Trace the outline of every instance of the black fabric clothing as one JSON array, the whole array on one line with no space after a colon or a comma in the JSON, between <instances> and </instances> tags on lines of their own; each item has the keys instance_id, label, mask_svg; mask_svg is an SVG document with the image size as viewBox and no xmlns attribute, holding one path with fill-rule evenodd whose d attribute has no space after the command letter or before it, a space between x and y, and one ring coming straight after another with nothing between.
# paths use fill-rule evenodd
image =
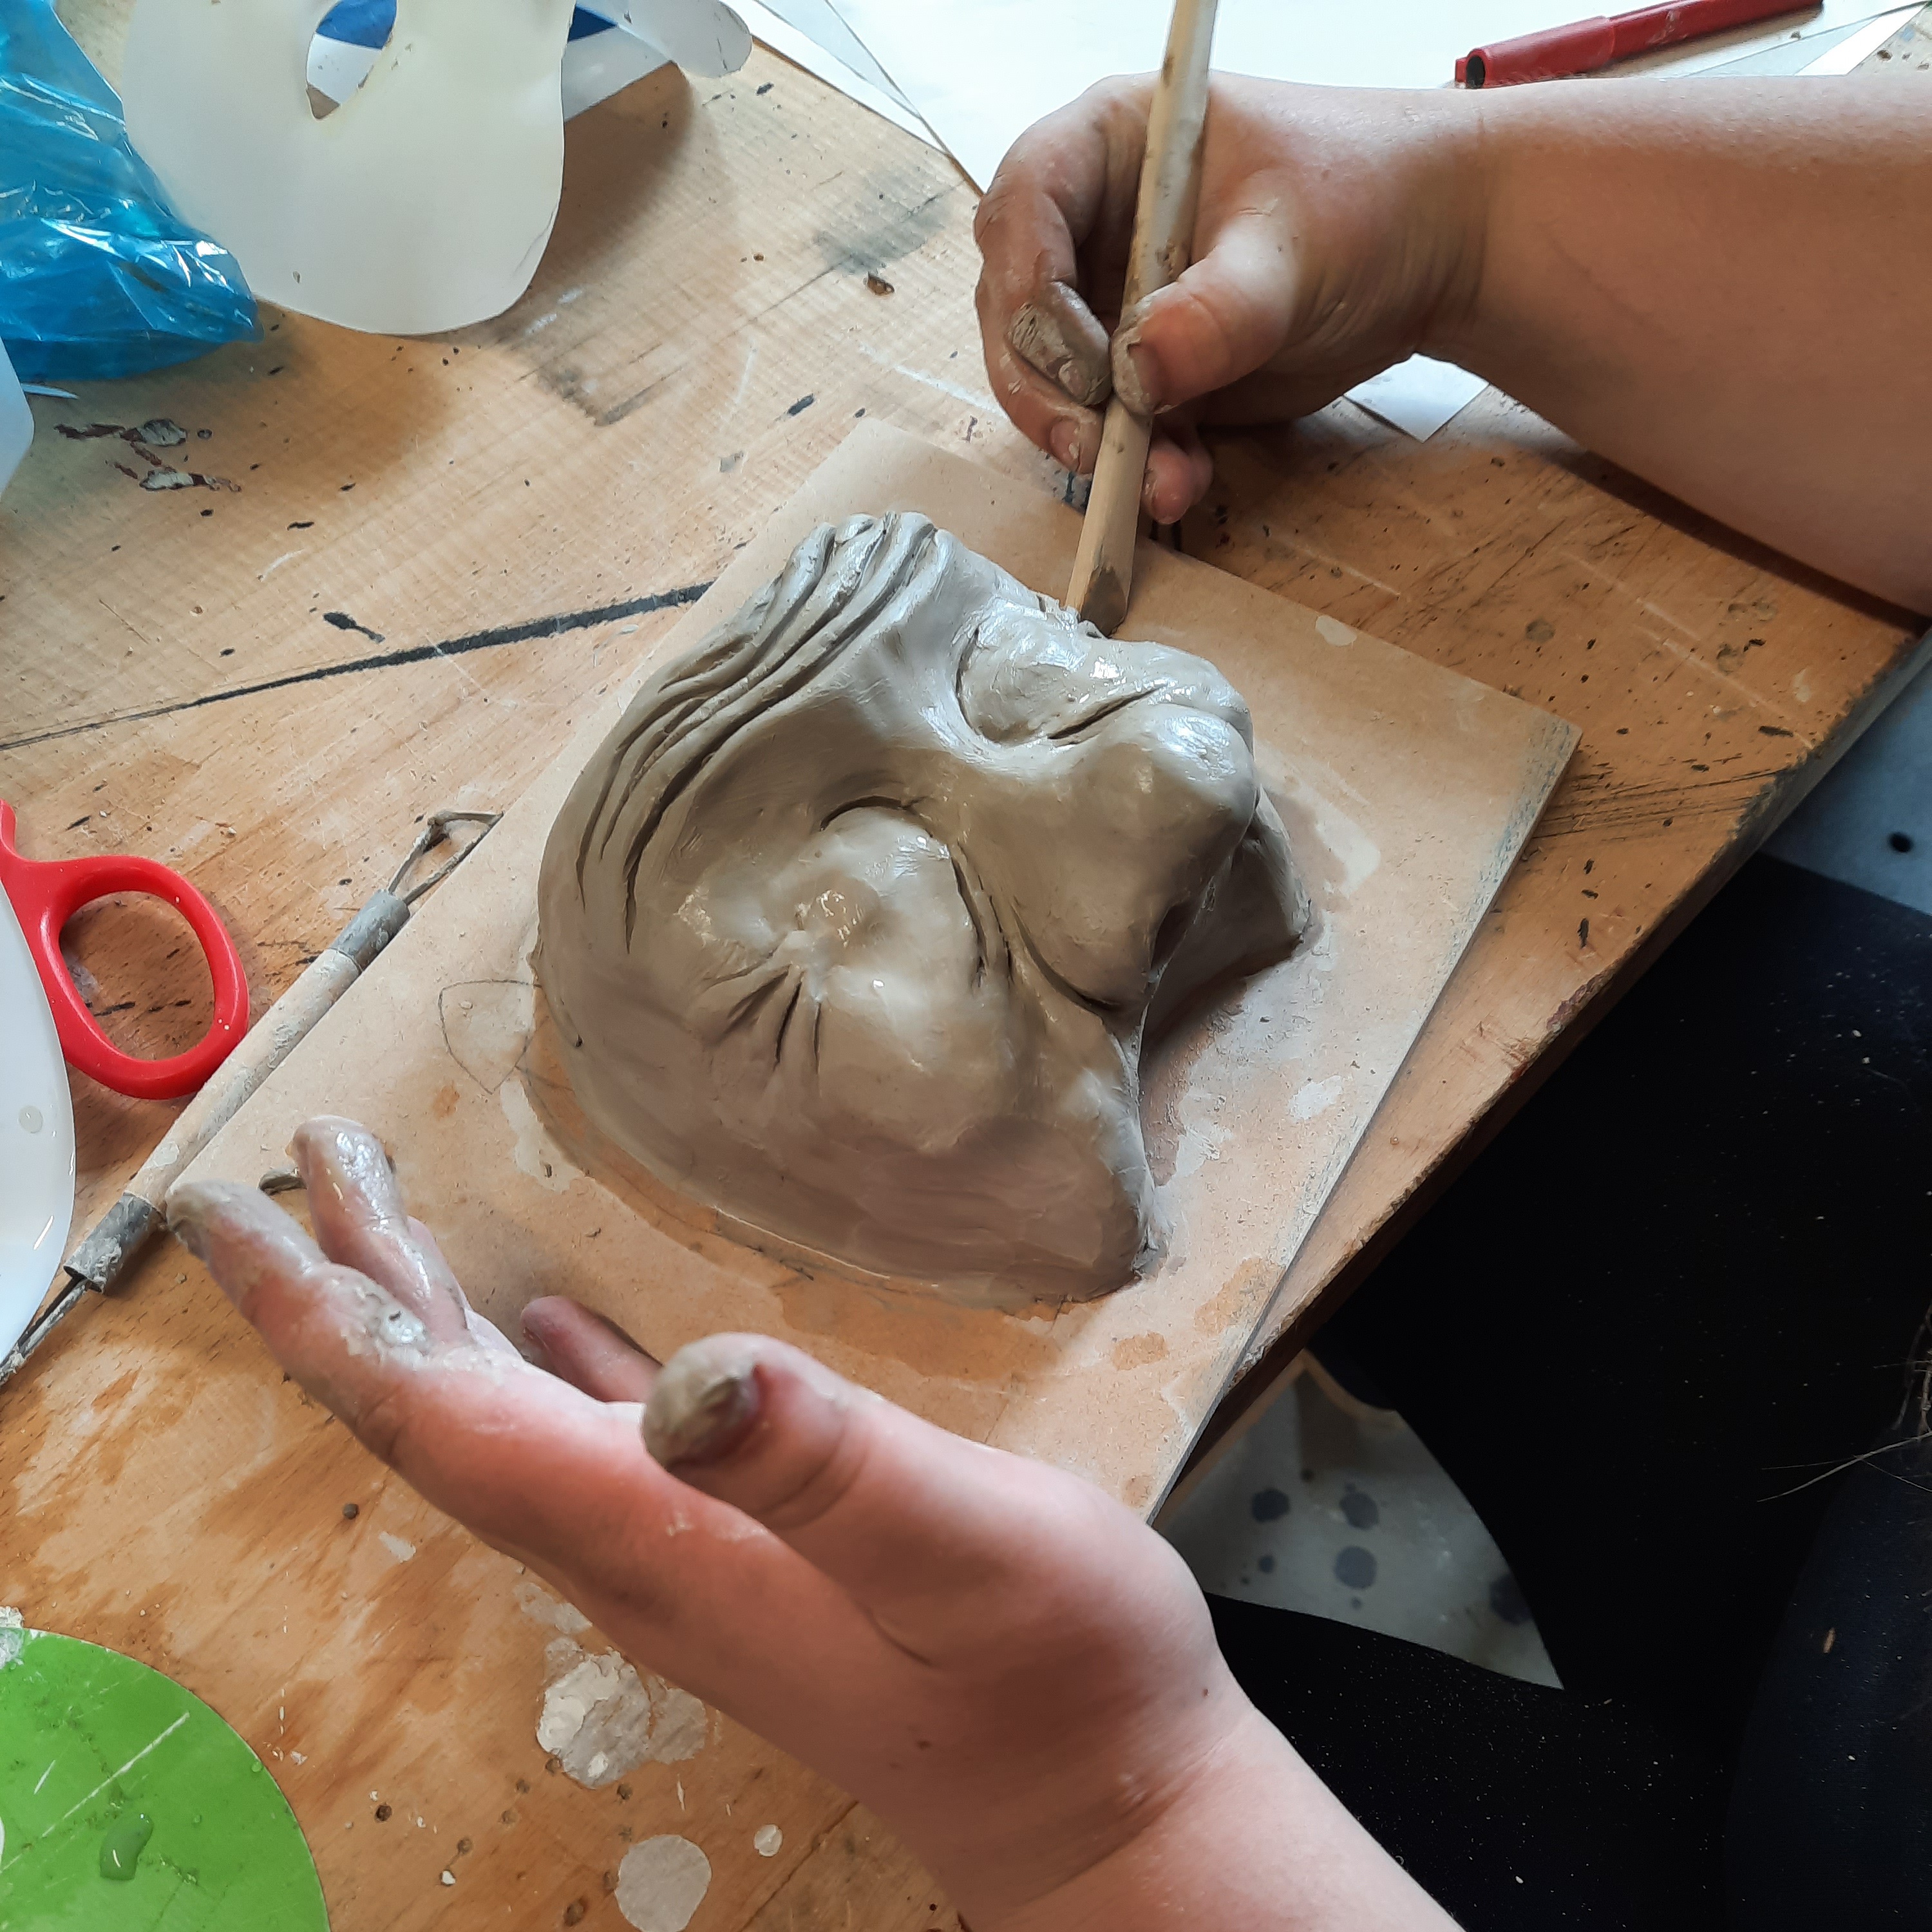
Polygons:
<instances>
[{"instance_id":1,"label":"black fabric clothing","mask_svg":"<svg viewBox=\"0 0 1932 1932\"><path fill-rule=\"evenodd\" d=\"M1922 1437L1862 1463L1846 1476L1812 1550L1752 1709L1733 1792L1726 1850L1731 1891L1738 1922L1754 1932L1812 1932L1822 1925L1916 1928L1932 1924L1932 1444Z\"/></svg>"},{"instance_id":2,"label":"black fabric clothing","mask_svg":"<svg viewBox=\"0 0 1932 1932\"><path fill-rule=\"evenodd\" d=\"M1470 1932L1595 1932L1610 1928L1699 1932L1722 1924L1720 1851L1726 1783L1724 1764L1611 1700L1594 1701L1513 1679L1418 1646L1325 1618L1214 1597L1209 1600L1222 1649L1244 1689L1370 1832Z\"/></svg>"},{"instance_id":3,"label":"black fabric clothing","mask_svg":"<svg viewBox=\"0 0 1932 1932\"><path fill-rule=\"evenodd\" d=\"M1468 1928L1722 1926L1724 1810L1742 1754L1730 1832L1738 1932L1782 1928L1792 1887L1770 1875L1809 1860L1836 1926L1932 1925L1931 1511L1859 1504L1843 1466L1898 1432L1910 1361L1932 1286L1932 919L1774 860L1752 861L1342 1310L1316 1346L1343 1379L1366 1380L1417 1428L1498 1538L1565 1687L1544 1692L1390 1640L1248 1606L1216 1605L1225 1647L1251 1695ZM1869 1636L1865 1677L1798 1667L1821 1615ZM1892 1726L1883 1774L1821 1783L1832 1750L1875 1748ZM1855 1493L1908 1495L1880 1459Z\"/></svg>"}]
</instances>

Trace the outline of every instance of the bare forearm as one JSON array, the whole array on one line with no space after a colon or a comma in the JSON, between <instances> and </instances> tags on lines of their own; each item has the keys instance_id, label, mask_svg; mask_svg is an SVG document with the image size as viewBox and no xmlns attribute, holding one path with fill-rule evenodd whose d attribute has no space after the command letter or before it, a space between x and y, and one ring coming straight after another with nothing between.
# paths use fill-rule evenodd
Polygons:
<instances>
[{"instance_id":1,"label":"bare forearm","mask_svg":"<svg viewBox=\"0 0 1932 1932\"><path fill-rule=\"evenodd\" d=\"M1732 526L1858 586L1920 611L1932 610L1932 359L1923 346L1932 302L1932 88L1799 80L1754 82L1568 84L1466 98L1476 136L1463 156L1480 170L1480 272L1474 299L1429 346L1484 375L1588 446Z\"/></svg>"},{"instance_id":2,"label":"bare forearm","mask_svg":"<svg viewBox=\"0 0 1932 1932\"><path fill-rule=\"evenodd\" d=\"M1252 1712L1248 1723L1212 1764L1189 1780L1186 1795L1160 1821L1104 1862L1034 1904L1000 1920L990 1932L1198 1932L1202 1927L1245 1928L1245 1932L1454 1932L1451 1921L1346 1810L1272 1726Z\"/></svg>"}]
</instances>

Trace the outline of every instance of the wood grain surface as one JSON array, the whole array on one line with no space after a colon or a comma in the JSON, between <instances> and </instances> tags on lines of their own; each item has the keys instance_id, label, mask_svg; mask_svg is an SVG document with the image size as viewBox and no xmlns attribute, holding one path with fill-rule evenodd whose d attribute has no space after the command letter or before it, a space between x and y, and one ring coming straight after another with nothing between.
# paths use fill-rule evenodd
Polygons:
<instances>
[{"instance_id":1,"label":"wood grain surface","mask_svg":"<svg viewBox=\"0 0 1932 1932\"><path fill-rule=\"evenodd\" d=\"M259 1012L388 873L429 810L513 800L608 688L866 412L1045 486L1064 483L1003 423L987 392L972 322L971 192L943 160L764 52L722 83L654 75L570 128L562 217L531 292L505 317L447 341L376 340L272 314L262 337L176 371L37 404L36 448L0 505L0 793L19 807L30 856L137 850L183 867L218 903L241 940ZM902 1851L842 1796L726 1725L698 1756L592 1792L550 1769L534 1736L554 1614L526 1577L413 1499L276 1372L196 1266L163 1250L112 1302L87 1306L0 1400L0 1595L32 1622L128 1651L206 1696L262 1754L297 1809L338 1928L622 1926L608 1887L628 1846L676 1816L714 1872L694 1932L905 1929L956 1922ZM1286 1347L1386 1223L1699 905L1844 748L1916 661L1918 625L1704 524L1492 394L1421 445L1342 404L1290 430L1219 438L1216 489L1180 534L1191 553L1580 722L1579 756L1277 1300L1270 1332ZM138 907L103 908L69 934L82 983L123 1039L152 1053L199 1032L208 996L182 933ZM158 1139L166 1113L76 1083L82 1229ZM73 16L109 68L124 0L94 0ZM174 448L126 440L158 417L188 431ZM1886 50L1901 74L1929 58L1909 34ZM206 480L144 488L158 465ZM752 1840L766 1823L784 1834L770 1858Z\"/></svg>"}]
</instances>

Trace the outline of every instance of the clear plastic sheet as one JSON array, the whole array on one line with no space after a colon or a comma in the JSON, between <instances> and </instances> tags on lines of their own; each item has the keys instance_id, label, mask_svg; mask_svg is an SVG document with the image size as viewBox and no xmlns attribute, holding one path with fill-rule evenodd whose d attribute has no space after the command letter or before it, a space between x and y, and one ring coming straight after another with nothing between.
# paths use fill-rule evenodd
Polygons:
<instances>
[{"instance_id":1,"label":"clear plastic sheet","mask_svg":"<svg viewBox=\"0 0 1932 1932\"><path fill-rule=\"evenodd\" d=\"M3 490L32 442L34 427L31 412L3 349L0 350L0 490Z\"/></svg>"},{"instance_id":2,"label":"clear plastic sheet","mask_svg":"<svg viewBox=\"0 0 1932 1932\"><path fill-rule=\"evenodd\" d=\"M154 176L129 146L118 100L57 19L50 0L0 0L0 338L22 382L122 376L176 363L256 331L256 307L235 259L174 214Z\"/></svg>"}]
</instances>

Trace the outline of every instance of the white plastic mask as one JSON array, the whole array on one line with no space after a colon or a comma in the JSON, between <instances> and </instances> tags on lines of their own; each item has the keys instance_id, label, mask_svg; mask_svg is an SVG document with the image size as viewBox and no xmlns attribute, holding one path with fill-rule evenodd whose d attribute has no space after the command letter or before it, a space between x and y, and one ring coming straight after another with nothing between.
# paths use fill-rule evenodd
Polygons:
<instances>
[{"instance_id":1,"label":"white plastic mask","mask_svg":"<svg viewBox=\"0 0 1932 1932\"><path fill-rule=\"evenodd\" d=\"M437 333L496 315L523 294L542 256L557 212L563 164L560 74L574 0L398 0L395 28L364 85L334 112L317 119L307 94L308 50L331 0L139 0L127 42L122 89L130 135L185 218L232 250L257 296L285 308L372 333ZM749 52L742 25L716 0L638 0L634 28L698 71L727 72Z\"/></svg>"}]
</instances>

